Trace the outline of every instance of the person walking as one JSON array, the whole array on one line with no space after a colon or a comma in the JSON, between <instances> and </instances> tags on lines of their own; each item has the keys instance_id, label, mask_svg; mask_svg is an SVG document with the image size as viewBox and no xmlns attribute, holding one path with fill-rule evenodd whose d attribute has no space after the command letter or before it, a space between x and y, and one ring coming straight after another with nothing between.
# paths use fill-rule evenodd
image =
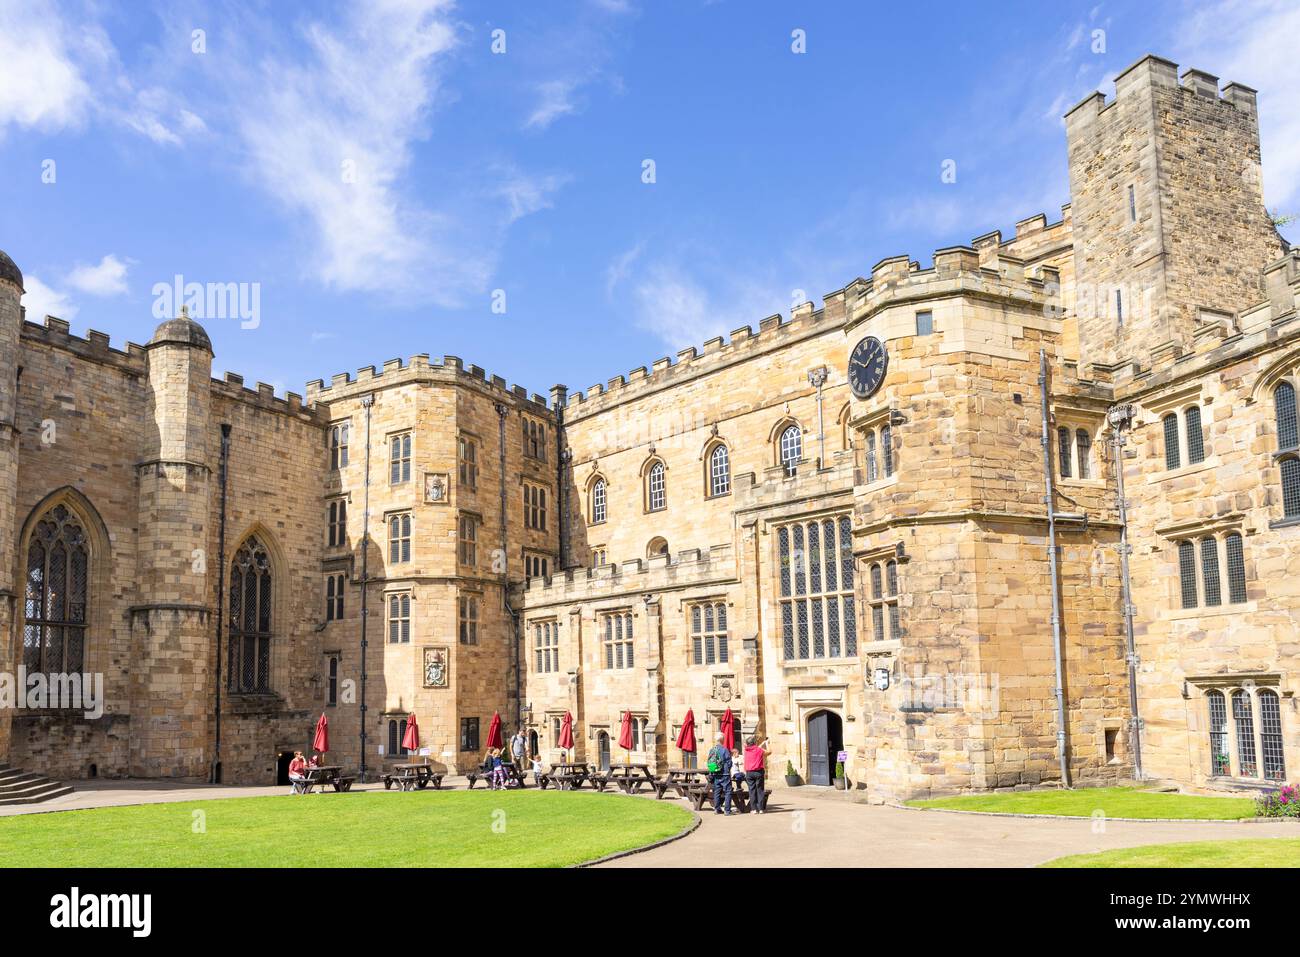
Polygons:
<instances>
[{"instance_id":1,"label":"person walking","mask_svg":"<svg viewBox=\"0 0 1300 957\"><path fill-rule=\"evenodd\" d=\"M765 813L766 808L767 792L765 788L765 760L770 751L769 745L770 739L765 739L760 745L755 735L748 739L744 754L744 769L748 790L751 809L758 814Z\"/></svg>"},{"instance_id":2,"label":"person walking","mask_svg":"<svg viewBox=\"0 0 1300 957\"><path fill-rule=\"evenodd\" d=\"M528 742L524 731L521 727L511 739L510 744L510 751L515 768L521 776L525 771Z\"/></svg>"},{"instance_id":3,"label":"person walking","mask_svg":"<svg viewBox=\"0 0 1300 957\"><path fill-rule=\"evenodd\" d=\"M715 813L724 814L724 800L725 802L725 815L732 815L732 783L731 778L732 764L731 753L723 743L723 736L720 732L716 737L716 743L707 754L707 767L713 789L713 802Z\"/></svg>"},{"instance_id":4,"label":"person walking","mask_svg":"<svg viewBox=\"0 0 1300 957\"><path fill-rule=\"evenodd\" d=\"M493 790L504 790L506 787L506 774L504 768L505 762L504 762L501 749L497 748L492 750L492 764L491 781Z\"/></svg>"}]
</instances>

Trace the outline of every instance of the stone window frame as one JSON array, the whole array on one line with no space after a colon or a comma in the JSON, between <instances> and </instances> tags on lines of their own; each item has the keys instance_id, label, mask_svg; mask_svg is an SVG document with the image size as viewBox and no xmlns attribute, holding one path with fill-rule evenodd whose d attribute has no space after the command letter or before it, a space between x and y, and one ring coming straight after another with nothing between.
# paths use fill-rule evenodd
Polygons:
<instances>
[{"instance_id":1,"label":"stone window frame","mask_svg":"<svg viewBox=\"0 0 1300 957\"><path fill-rule=\"evenodd\" d=\"M667 463L661 456L650 454L642 465L643 509L645 514L667 511Z\"/></svg>"},{"instance_id":2,"label":"stone window frame","mask_svg":"<svg viewBox=\"0 0 1300 957\"><path fill-rule=\"evenodd\" d=\"M390 712L387 716L387 748L384 756L386 760L394 760L408 757L409 753L402 743L405 739L409 713L394 714Z\"/></svg>"},{"instance_id":3,"label":"stone window frame","mask_svg":"<svg viewBox=\"0 0 1300 957\"><path fill-rule=\"evenodd\" d=\"M697 667L708 668L720 665L734 664L730 638L729 603L724 595L694 598L684 603L685 618L687 667L693 668Z\"/></svg>"},{"instance_id":4,"label":"stone window frame","mask_svg":"<svg viewBox=\"0 0 1300 957\"><path fill-rule=\"evenodd\" d=\"M478 436L463 431L458 433L457 442L458 480L462 488L473 490L477 490L478 466L477 454L479 443Z\"/></svg>"},{"instance_id":5,"label":"stone window frame","mask_svg":"<svg viewBox=\"0 0 1300 957\"><path fill-rule=\"evenodd\" d=\"M805 431L800 422L792 416L785 416L773 427L770 438L773 449L773 465L781 470L785 478L797 477L799 466L804 463L803 437Z\"/></svg>"},{"instance_id":6,"label":"stone window frame","mask_svg":"<svg viewBox=\"0 0 1300 957\"><path fill-rule=\"evenodd\" d=\"M725 498L730 495L732 490L731 456L730 449L726 441L719 437L714 437L707 442L701 457L703 464L704 494L705 500Z\"/></svg>"},{"instance_id":7,"label":"stone window frame","mask_svg":"<svg viewBox=\"0 0 1300 957\"><path fill-rule=\"evenodd\" d=\"M409 587L385 590L383 594L384 604L384 643L410 645L414 634L413 618L412 614L415 598L413 589Z\"/></svg>"},{"instance_id":8,"label":"stone window frame","mask_svg":"<svg viewBox=\"0 0 1300 957\"><path fill-rule=\"evenodd\" d=\"M1286 716L1293 694L1279 673L1248 673L1240 674L1189 676L1184 679L1184 698L1191 698L1194 690L1202 700L1191 712L1196 717L1190 729L1195 745L1197 770L1208 780L1258 785L1286 783L1287 769L1287 739ZM1276 743L1265 729L1263 695L1274 695L1279 726ZM1222 697L1224 724L1222 732L1215 732L1211 700L1216 693ZM1215 760L1214 736L1224 734L1228 762L1225 768ZM1237 703L1243 700L1248 702L1249 738L1243 738L1242 712ZM1254 765L1243 768L1243 754L1249 749ZM1266 777L1271 769L1280 772ZM1250 748L1243 748L1243 740Z\"/></svg>"},{"instance_id":9,"label":"stone window frame","mask_svg":"<svg viewBox=\"0 0 1300 957\"><path fill-rule=\"evenodd\" d=\"M544 618L530 620L529 625L532 635L535 669L534 674L555 674L561 672L559 635L560 621L556 615Z\"/></svg>"},{"instance_id":10,"label":"stone window frame","mask_svg":"<svg viewBox=\"0 0 1300 957\"><path fill-rule=\"evenodd\" d=\"M862 451L862 477L866 486L882 486L897 482L899 473L899 442L894 428L896 424L894 410L890 405L883 405L873 410L852 418L846 423L846 427L859 435L857 446Z\"/></svg>"},{"instance_id":11,"label":"stone window frame","mask_svg":"<svg viewBox=\"0 0 1300 957\"><path fill-rule=\"evenodd\" d=\"M1166 540L1170 566L1168 609L1162 617L1173 618L1233 614L1255 610L1257 603L1250 595L1251 583L1256 581L1249 543L1254 530L1246 524L1244 513L1235 513L1214 519L1155 529L1155 533ZM1207 541L1214 541L1214 568L1207 567ZM1214 587L1218 588L1218 603L1207 603ZM1233 539L1239 540L1238 562L1234 563ZM1194 585L1195 601L1189 605L1190 587Z\"/></svg>"},{"instance_id":12,"label":"stone window frame","mask_svg":"<svg viewBox=\"0 0 1300 957\"><path fill-rule=\"evenodd\" d=\"M591 559L591 567L597 567L607 563L607 545L594 545L590 547Z\"/></svg>"},{"instance_id":13,"label":"stone window frame","mask_svg":"<svg viewBox=\"0 0 1300 957\"><path fill-rule=\"evenodd\" d=\"M549 577L553 559L552 555L527 549L522 552L525 579Z\"/></svg>"},{"instance_id":14,"label":"stone window frame","mask_svg":"<svg viewBox=\"0 0 1300 957\"><path fill-rule=\"evenodd\" d=\"M547 532L548 528L548 504L549 486L541 483L526 480L521 483L523 498L523 511L525 528L531 531Z\"/></svg>"},{"instance_id":15,"label":"stone window frame","mask_svg":"<svg viewBox=\"0 0 1300 957\"><path fill-rule=\"evenodd\" d=\"M467 568L477 568L477 555L478 533L483 518L477 513L463 510L458 513L456 529L457 538L456 555L458 565Z\"/></svg>"},{"instance_id":16,"label":"stone window frame","mask_svg":"<svg viewBox=\"0 0 1300 957\"><path fill-rule=\"evenodd\" d=\"M481 722L479 717L461 717L459 727L458 742L460 753L477 753L481 751Z\"/></svg>"},{"instance_id":17,"label":"stone window frame","mask_svg":"<svg viewBox=\"0 0 1300 957\"><path fill-rule=\"evenodd\" d=\"M934 314L932 309L921 309L915 311L914 315L915 327L915 337L919 338L932 336L934 333ZM923 327L921 316L927 317L927 320Z\"/></svg>"},{"instance_id":18,"label":"stone window frame","mask_svg":"<svg viewBox=\"0 0 1300 957\"><path fill-rule=\"evenodd\" d=\"M346 573L341 571L327 571L326 576L325 597L326 613L325 618L326 622L342 621L345 615L346 605Z\"/></svg>"},{"instance_id":19,"label":"stone window frame","mask_svg":"<svg viewBox=\"0 0 1300 957\"><path fill-rule=\"evenodd\" d=\"M277 638L285 633L284 602L280 595L285 581L284 566L275 540L261 523L256 523L240 537L231 552L229 559L227 595L223 597L223 609L231 621L236 617L230 612L234 585L234 565L240 554L249 543L255 541L265 554L270 583L270 605L268 611L269 628L263 629L259 626L251 636L235 631L233 626L227 629L226 668L227 693L231 695L260 695L273 694L276 687L281 687L287 676L280 673L283 655L288 651ZM237 639L248 637L265 638L267 645L267 669L266 680L261 687L250 688L238 687L235 658L239 659L239 670L242 674L243 648L236 650ZM257 607L261 608L261 596L259 590Z\"/></svg>"},{"instance_id":20,"label":"stone window frame","mask_svg":"<svg viewBox=\"0 0 1300 957\"><path fill-rule=\"evenodd\" d=\"M851 513L837 510L772 523L773 566L777 573L775 598L781 644L780 661L786 665L802 665L812 662L852 662L866 651L858 642L858 612L857 607L858 561L852 554ZM826 525L831 525L836 541L835 555L828 567L824 545ZM809 528L817 526L818 569L814 575ZM816 655L818 622L821 626L823 655ZM826 590L828 568L834 572L835 589ZM800 654L804 638L807 644L807 654ZM838 654L830 654L833 644L840 649ZM831 628L832 609L836 628Z\"/></svg>"},{"instance_id":21,"label":"stone window frame","mask_svg":"<svg viewBox=\"0 0 1300 957\"><path fill-rule=\"evenodd\" d=\"M635 617L631 606L603 610L599 611L597 625L598 629L601 669L607 671L632 671L635 667Z\"/></svg>"},{"instance_id":22,"label":"stone window frame","mask_svg":"<svg viewBox=\"0 0 1300 957\"><path fill-rule=\"evenodd\" d=\"M384 518L388 536L388 547L387 556L389 565L406 564L412 560L413 548L414 515L410 510L404 509L387 513Z\"/></svg>"},{"instance_id":23,"label":"stone window frame","mask_svg":"<svg viewBox=\"0 0 1300 957\"><path fill-rule=\"evenodd\" d=\"M414 429L406 428L389 433L386 438L389 463L389 486L395 486L405 484L411 481L412 467L414 456ZM398 448L396 456L394 454L394 445Z\"/></svg>"},{"instance_id":24,"label":"stone window frame","mask_svg":"<svg viewBox=\"0 0 1300 957\"><path fill-rule=\"evenodd\" d=\"M1218 460L1206 438L1213 421L1211 400L1202 394L1202 382L1195 383L1142 403L1142 408L1153 417L1155 436L1152 440L1152 448L1163 464L1149 476L1146 481L1157 482L1218 467ZM1200 442L1203 455L1197 462L1190 461L1189 454L1188 411L1194 408L1200 421ZM1173 437L1177 444L1177 465L1171 464L1169 445L1170 429L1167 423L1172 418L1174 422Z\"/></svg>"},{"instance_id":25,"label":"stone window frame","mask_svg":"<svg viewBox=\"0 0 1300 957\"><path fill-rule=\"evenodd\" d=\"M325 707L337 707L339 698L338 694L342 671L342 651L325 651L324 656L326 660L325 673Z\"/></svg>"},{"instance_id":26,"label":"stone window frame","mask_svg":"<svg viewBox=\"0 0 1300 957\"><path fill-rule=\"evenodd\" d=\"M330 423L327 433L327 444L330 454L330 471L337 471L347 467L349 463L349 452L351 417Z\"/></svg>"},{"instance_id":27,"label":"stone window frame","mask_svg":"<svg viewBox=\"0 0 1300 957\"><path fill-rule=\"evenodd\" d=\"M524 456L539 462L547 462L547 445L546 424L533 416L521 412L521 447Z\"/></svg>"},{"instance_id":28,"label":"stone window frame","mask_svg":"<svg viewBox=\"0 0 1300 957\"><path fill-rule=\"evenodd\" d=\"M1052 449L1058 480L1064 484L1094 486L1104 485L1105 467L1105 456L1097 451L1106 447L1103 435L1105 424L1104 415L1081 409L1067 408L1054 408L1053 413Z\"/></svg>"},{"instance_id":29,"label":"stone window frame","mask_svg":"<svg viewBox=\"0 0 1300 957\"><path fill-rule=\"evenodd\" d=\"M327 510L327 549L337 549L347 547L347 514L349 498L347 493L330 499Z\"/></svg>"},{"instance_id":30,"label":"stone window frame","mask_svg":"<svg viewBox=\"0 0 1300 957\"><path fill-rule=\"evenodd\" d=\"M482 593L477 591L463 591L457 594L457 639L459 644L466 645L478 645L479 627L482 621Z\"/></svg>"},{"instance_id":31,"label":"stone window frame","mask_svg":"<svg viewBox=\"0 0 1300 957\"><path fill-rule=\"evenodd\" d=\"M588 526L603 524L608 520L608 502L609 482L605 475L597 469L587 480L587 522Z\"/></svg>"}]
</instances>

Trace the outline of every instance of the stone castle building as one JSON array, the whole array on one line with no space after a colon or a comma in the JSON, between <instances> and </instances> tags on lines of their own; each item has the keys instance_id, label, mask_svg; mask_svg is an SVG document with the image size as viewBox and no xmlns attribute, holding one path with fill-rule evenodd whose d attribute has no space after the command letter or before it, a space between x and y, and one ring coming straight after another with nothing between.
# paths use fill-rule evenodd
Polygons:
<instances>
[{"instance_id":1,"label":"stone castle building","mask_svg":"<svg viewBox=\"0 0 1300 957\"><path fill-rule=\"evenodd\" d=\"M406 716L416 714L429 761L459 771L480 761L492 714L526 730L543 760L558 760L561 719L572 714L577 760L681 765L677 736L690 709L704 750L730 708L743 732L771 738L773 777L790 765L807 782L829 784L841 752L847 780L872 800L1051 782L1096 783L1142 776L1190 785L1265 786L1300 769L1300 455L1295 401L1300 372L1300 256L1280 238L1263 206L1255 91L1149 55L1119 75L1112 102L1095 93L1066 114L1071 200L1055 223L1040 215L936 253L929 267L897 255L826 297L587 389L532 395L454 357L417 356L308 384L305 398L212 375L213 348L199 324L185 316L162 323L147 345L116 349L97 331L78 339L61 320L23 321L21 271L0 254L0 625L0 672L103 674L103 716L50 706L0 709L0 762L60 777L175 777L273 783L323 711L331 720L332 761L374 772L401 758ZM631 754L616 745L624 712L633 718Z\"/></svg>"}]
</instances>

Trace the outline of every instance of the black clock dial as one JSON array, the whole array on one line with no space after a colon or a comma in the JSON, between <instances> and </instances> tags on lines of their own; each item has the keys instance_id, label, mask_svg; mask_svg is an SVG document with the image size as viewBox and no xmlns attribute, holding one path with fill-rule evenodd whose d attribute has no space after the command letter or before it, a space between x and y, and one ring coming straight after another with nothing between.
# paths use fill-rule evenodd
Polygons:
<instances>
[{"instance_id":1,"label":"black clock dial","mask_svg":"<svg viewBox=\"0 0 1300 957\"><path fill-rule=\"evenodd\" d=\"M864 399L874 394L880 387L885 377L888 363L888 354L882 342L876 338L870 336L861 340L853 350L849 359L847 374L852 392L857 398Z\"/></svg>"}]
</instances>

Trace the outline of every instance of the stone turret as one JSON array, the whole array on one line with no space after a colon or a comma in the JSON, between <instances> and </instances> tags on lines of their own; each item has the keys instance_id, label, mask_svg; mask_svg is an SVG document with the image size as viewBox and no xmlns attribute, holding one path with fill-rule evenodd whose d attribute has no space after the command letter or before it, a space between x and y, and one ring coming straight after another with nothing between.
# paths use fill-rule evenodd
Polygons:
<instances>
[{"instance_id":1,"label":"stone turret","mask_svg":"<svg viewBox=\"0 0 1300 957\"><path fill-rule=\"evenodd\" d=\"M0 250L0 555L11 557L16 553L16 498L18 482L18 438L16 414L21 318L20 300L23 293L23 280L21 272L9 256ZM0 673L13 673L15 663L10 656L15 644L13 632L17 599L12 560L0 561ZM0 764L6 763L9 754L10 710L5 709L0 712Z\"/></svg>"},{"instance_id":2,"label":"stone turret","mask_svg":"<svg viewBox=\"0 0 1300 957\"><path fill-rule=\"evenodd\" d=\"M146 348L149 407L144 417L146 429L138 465L138 503L137 602L130 611L133 642L131 776L202 778L208 773L212 692L210 685L212 629L208 567L219 558L207 555L210 500L214 479L209 447L212 349L205 330L183 314L160 325Z\"/></svg>"}]
</instances>

